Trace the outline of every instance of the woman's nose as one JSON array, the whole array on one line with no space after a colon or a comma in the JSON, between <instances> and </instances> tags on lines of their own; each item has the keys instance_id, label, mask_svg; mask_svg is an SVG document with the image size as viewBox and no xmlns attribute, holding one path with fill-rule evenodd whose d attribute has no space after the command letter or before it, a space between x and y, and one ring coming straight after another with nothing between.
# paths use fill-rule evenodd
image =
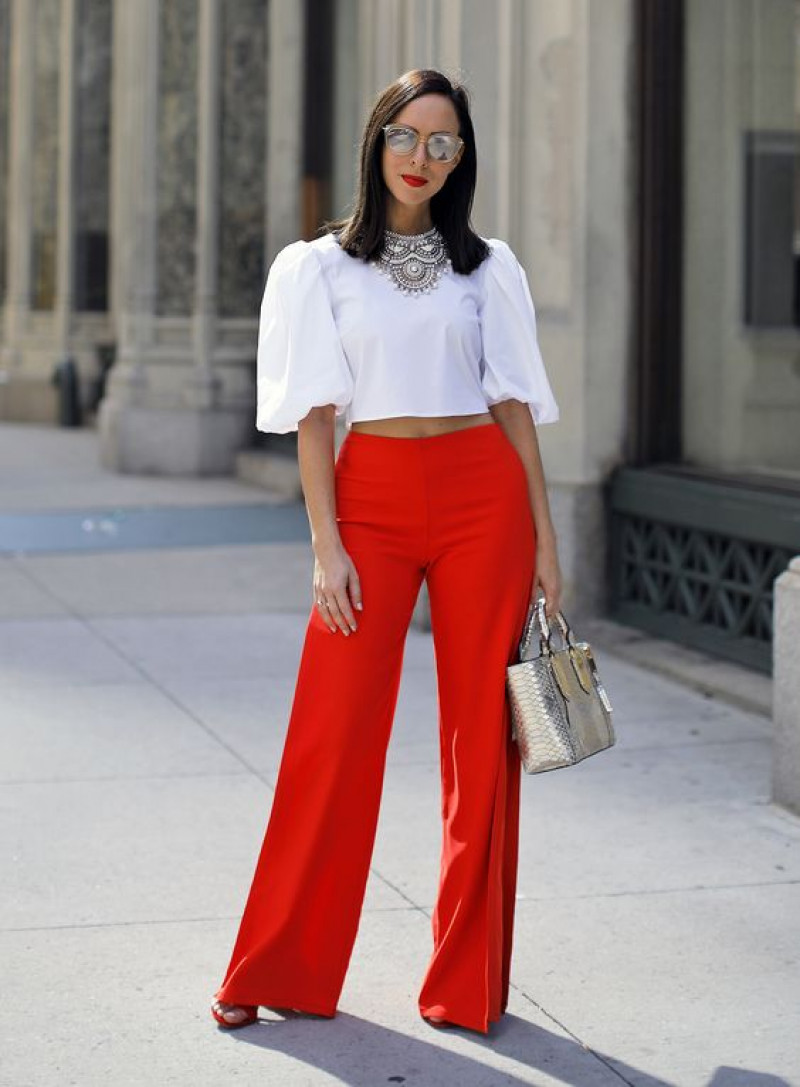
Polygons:
<instances>
[{"instance_id":1,"label":"woman's nose","mask_svg":"<svg viewBox=\"0 0 800 1087\"><path fill-rule=\"evenodd\" d=\"M428 152L426 140L420 137L412 154L412 162L424 161L427 157Z\"/></svg>"}]
</instances>

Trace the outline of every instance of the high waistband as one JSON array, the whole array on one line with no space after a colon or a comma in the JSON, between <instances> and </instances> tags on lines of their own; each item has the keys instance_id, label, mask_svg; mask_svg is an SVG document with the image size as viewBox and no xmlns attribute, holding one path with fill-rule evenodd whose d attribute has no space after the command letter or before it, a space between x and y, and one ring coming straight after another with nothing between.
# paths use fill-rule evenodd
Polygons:
<instances>
[{"instance_id":1,"label":"high waistband","mask_svg":"<svg viewBox=\"0 0 800 1087\"><path fill-rule=\"evenodd\" d=\"M349 443L354 441L360 444L373 444L386 446L395 445L399 447L416 445L425 446L429 445L444 446L473 443L489 437L489 440L494 440L498 433L503 433L501 427L494 421L446 431L438 434L423 436L410 436L380 435L349 429L343 440Z\"/></svg>"}]
</instances>

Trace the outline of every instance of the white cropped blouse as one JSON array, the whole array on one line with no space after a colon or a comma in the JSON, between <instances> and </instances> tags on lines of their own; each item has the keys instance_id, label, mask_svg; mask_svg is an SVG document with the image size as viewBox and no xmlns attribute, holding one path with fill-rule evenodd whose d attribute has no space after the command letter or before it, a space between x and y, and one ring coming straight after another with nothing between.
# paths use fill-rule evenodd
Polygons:
<instances>
[{"instance_id":1,"label":"white cropped blouse","mask_svg":"<svg viewBox=\"0 0 800 1087\"><path fill-rule=\"evenodd\" d=\"M538 344L535 311L525 271L505 241L486 238L492 253L470 275L458 274L448 265L434 289L415 297L402 294L376 267L343 251L332 232L311 241L297 240L280 249L269 270L260 311L257 353L257 430L278 433L293 431L313 407L334 404L337 417L345 412L345 422L400 416L439 416L484 413L490 405L512 397L528 404L536 424L556 422L560 414L549 383Z\"/></svg>"}]
</instances>

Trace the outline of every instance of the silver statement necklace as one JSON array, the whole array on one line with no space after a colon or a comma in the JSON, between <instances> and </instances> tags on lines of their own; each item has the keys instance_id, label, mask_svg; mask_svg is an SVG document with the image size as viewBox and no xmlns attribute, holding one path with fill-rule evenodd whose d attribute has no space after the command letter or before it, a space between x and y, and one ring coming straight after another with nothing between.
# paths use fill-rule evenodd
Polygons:
<instances>
[{"instance_id":1,"label":"silver statement necklace","mask_svg":"<svg viewBox=\"0 0 800 1087\"><path fill-rule=\"evenodd\" d=\"M450 263L444 240L438 228L434 226L427 231L414 235L401 234L385 229L382 251L374 261L377 270L388 278L401 293L411 296L418 296L431 291L437 286L442 275Z\"/></svg>"}]
</instances>

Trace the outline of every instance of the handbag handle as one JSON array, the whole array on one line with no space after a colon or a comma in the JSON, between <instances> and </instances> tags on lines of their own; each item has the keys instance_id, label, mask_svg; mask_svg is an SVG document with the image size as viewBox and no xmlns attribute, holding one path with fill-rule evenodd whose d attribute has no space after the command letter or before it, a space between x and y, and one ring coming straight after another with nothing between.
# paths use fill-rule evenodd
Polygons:
<instances>
[{"instance_id":1,"label":"handbag handle","mask_svg":"<svg viewBox=\"0 0 800 1087\"><path fill-rule=\"evenodd\" d=\"M589 676L585 678L577 665L575 659L578 648L573 640L573 631L561 610L555 614L565 647L569 649L569 656L573 671L580 686L586 694L590 694L594 686L604 707L611 713L611 704L597 672L596 662L587 643L580 643L588 664ZM540 655L552 657L551 639L554 632L550 630L545 613L545 597L540 595L535 603L531 603L526 624L519 648L519 662L532 659L528 654L534 623L539 624L539 643ZM565 700L569 701L567 692L563 690L560 680L555 676Z\"/></svg>"},{"instance_id":2,"label":"handbag handle","mask_svg":"<svg viewBox=\"0 0 800 1087\"><path fill-rule=\"evenodd\" d=\"M540 655L552 655L551 641L553 633L548 623L545 612L546 598L540 594L535 603L531 601L525 627L519 648L519 661L531 659L529 651L533 633L534 624L538 623L539 629L538 633ZM571 628L562 611L556 612L556 618L565 647L575 648Z\"/></svg>"}]
</instances>

